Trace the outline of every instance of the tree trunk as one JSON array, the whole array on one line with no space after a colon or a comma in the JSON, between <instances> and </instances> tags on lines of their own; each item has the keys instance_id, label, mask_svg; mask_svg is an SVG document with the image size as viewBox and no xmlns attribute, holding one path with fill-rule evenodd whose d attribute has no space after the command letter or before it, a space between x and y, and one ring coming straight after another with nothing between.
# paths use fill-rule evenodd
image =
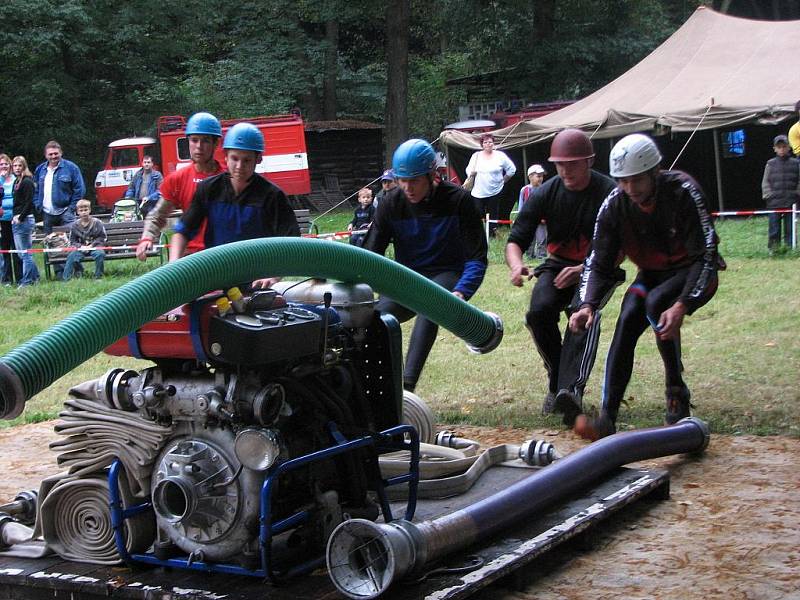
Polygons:
<instances>
[{"instance_id":1,"label":"tree trunk","mask_svg":"<svg viewBox=\"0 0 800 600\"><path fill-rule=\"evenodd\" d=\"M407 107L408 85L408 59L410 16L410 0L390 0L387 4L385 16L387 75L387 82L384 137L387 161L389 161L395 148L408 137L408 118Z\"/></svg>"},{"instance_id":2,"label":"tree trunk","mask_svg":"<svg viewBox=\"0 0 800 600\"><path fill-rule=\"evenodd\" d=\"M326 41L325 54L325 67L323 89L323 118L326 120L335 120L337 116L337 106L336 89L338 74L338 53L339 31L339 21L332 19L325 22Z\"/></svg>"},{"instance_id":3,"label":"tree trunk","mask_svg":"<svg viewBox=\"0 0 800 600\"><path fill-rule=\"evenodd\" d=\"M536 42L550 38L553 34L555 30L554 16L555 14L555 0L539 0L534 6L534 30Z\"/></svg>"}]
</instances>

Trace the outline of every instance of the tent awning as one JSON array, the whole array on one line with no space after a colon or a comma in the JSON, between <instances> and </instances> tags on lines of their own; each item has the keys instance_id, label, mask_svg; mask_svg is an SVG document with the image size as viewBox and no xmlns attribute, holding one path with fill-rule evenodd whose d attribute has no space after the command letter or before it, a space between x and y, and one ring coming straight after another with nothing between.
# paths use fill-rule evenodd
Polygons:
<instances>
[{"instance_id":1,"label":"tent awning","mask_svg":"<svg viewBox=\"0 0 800 600\"><path fill-rule=\"evenodd\" d=\"M800 21L758 21L728 16L700 6L685 24L649 55L617 79L578 102L538 119L520 122L493 133L501 148L513 148L550 140L559 131L568 127L579 127L596 139L620 137L632 132L670 129L677 132L719 128L760 121L774 123L794 115L794 106L800 95L800 69L796 63L800 52ZM479 149L478 136L456 131L443 131L440 140L446 145Z\"/></svg>"}]
</instances>

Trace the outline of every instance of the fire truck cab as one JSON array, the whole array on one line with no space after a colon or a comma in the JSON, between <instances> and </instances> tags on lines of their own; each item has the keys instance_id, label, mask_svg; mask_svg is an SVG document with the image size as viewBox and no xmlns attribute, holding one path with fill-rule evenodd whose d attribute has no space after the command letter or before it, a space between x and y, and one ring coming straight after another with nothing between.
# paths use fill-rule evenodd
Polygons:
<instances>
[{"instance_id":1,"label":"fire truck cab","mask_svg":"<svg viewBox=\"0 0 800 600\"><path fill-rule=\"evenodd\" d=\"M165 176L191 164L187 139L185 132L186 118L182 116L162 116L157 121L157 139L149 137L124 138L109 143L103 166L94 181L98 208L102 210L111 210L116 202L123 197L132 179L141 167L142 160L145 155L152 156L156 166ZM244 121L252 123L260 129L265 139L265 151L255 171L277 185L288 195L310 194L310 179L302 117L292 114L245 119L222 120L223 136L232 125ZM215 158L224 165L224 153L220 142L215 153Z\"/></svg>"}]
</instances>

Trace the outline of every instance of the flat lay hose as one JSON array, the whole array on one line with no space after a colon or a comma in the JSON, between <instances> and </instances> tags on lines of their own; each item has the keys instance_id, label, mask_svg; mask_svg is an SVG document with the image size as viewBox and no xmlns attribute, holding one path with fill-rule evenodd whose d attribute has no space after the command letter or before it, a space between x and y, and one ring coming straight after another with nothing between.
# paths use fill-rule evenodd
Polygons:
<instances>
[{"instance_id":1,"label":"flat lay hose","mask_svg":"<svg viewBox=\"0 0 800 600\"><path fill-rule=\"evenodd\" d=\"M269 276L309 276L370 285L374 290L423 315L464 340L472 351L484 353L493 350L502 340L502 324L497 316L482 311L461 300L443 288L407 268L381 256L357 247L315 239L289 238L274 238L237 242L205 250L154 270L103 296L12 351L0 359L0 418L11 419L21 414L27 400L107 346L163 313L211 291Z\"/></svg>"}]
</instances>

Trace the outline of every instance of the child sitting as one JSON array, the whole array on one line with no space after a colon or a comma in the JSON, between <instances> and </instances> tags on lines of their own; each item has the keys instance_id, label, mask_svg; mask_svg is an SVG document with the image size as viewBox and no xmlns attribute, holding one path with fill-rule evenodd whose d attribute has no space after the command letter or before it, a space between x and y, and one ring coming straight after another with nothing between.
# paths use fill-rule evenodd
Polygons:
<instances>
[{"instance_id":1,"label":"child sitting","mask_svg":"<svg viewBox=\"0 0 800 600\"><path fill-rule=\"evenodd\" d=\"M359 206L355 209L353 220L349 223L347 228L348 232L363 230L367 229L371 225L376 208L372 205L373 201L372 191L368 188L363 188L358 193L358 198ZM351 234L349 244L361 247L363 243L366 233L362 232Z\"/></svg>"},{"instance_id":2,"label":"child sitting","mask_svg":"<svg viewBox=\"0 0 800 600\"><path fill-rule=\"evenodd\" d=\"M70 252L65 263L62 280L66 281L71 278L76 265L84 257L90 254L95 263L95 271L94 278L99 279L103 277L105 252L101 248L107 244L107 236L105 228L101 221L91 216L91 204L89 200L84 199L77 201L76 208L77 218L71 225L69 236L69 246L75 249Z\"/></svg>"}]
</instances>

